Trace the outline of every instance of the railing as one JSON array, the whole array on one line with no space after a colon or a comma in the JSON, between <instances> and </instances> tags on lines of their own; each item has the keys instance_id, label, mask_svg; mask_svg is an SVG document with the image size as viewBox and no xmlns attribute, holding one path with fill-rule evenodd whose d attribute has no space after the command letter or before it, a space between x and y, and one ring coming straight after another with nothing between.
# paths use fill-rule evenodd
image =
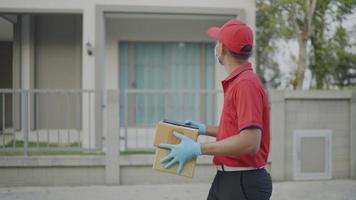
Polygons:
<instances>
[{"instance_id":1,"label":"railing","mask_svg":"<svg viewBox=\"0 0 356 200\"><path fill-rule=\"evenodd\" d=\"M84 145L84 139L82 130L83 119L81 114L83 109L87 109L89 114L94 114L91 104L95 96L94 90L44 90L40 89L28 90L4 89L0 89L0 152L3 154L17 154L23 152L24 156L35 152L79 152L98 151L95 146L91 146L92 142L87 142L88 145ZM83 104L84 100L89 103ZM87 104L87 108L82 106Z\"/></svg>"},{"instance_id":2,"label":"railing","mask_svg":"<svg viewBox=\"0 0 356 200\"><path fill-rule=\"evenodd\" d=\"M187 119L192 119L208 124L218 124L218 111L222 104L222 92L217 90L125 90L120 92L116 90L99 91L89 90L56 90L46 89L24 90L0 89L0 155L15 154L22 154L26 155L38 153L64 154L71 153L101 153L105 151L105 137L107 133L120 135L120 149L128 151L153 150L152 145L155 127L158 121L165 119L170 119L180 121ZM91 126L101 121L102 129ZM98 99L102 99L102 104L93 103Z\"/></svg>"},{"instance_id":3,"label":"railing","mask_svg":"<svg viewBox=\"0 0 356 200\"><path fill-rule=\"evenodd\" d=\"M218 120L218 109L222 104L222 92L219 90L140 90L132 89L130 90L125 90L120 96L120 123L121 149L130 150L143 150L152 149L154 130L157 122L163 119L170 119L180 121L187 119L193 119L208 124L217 124Z\"/></svg>"}]
</instances>

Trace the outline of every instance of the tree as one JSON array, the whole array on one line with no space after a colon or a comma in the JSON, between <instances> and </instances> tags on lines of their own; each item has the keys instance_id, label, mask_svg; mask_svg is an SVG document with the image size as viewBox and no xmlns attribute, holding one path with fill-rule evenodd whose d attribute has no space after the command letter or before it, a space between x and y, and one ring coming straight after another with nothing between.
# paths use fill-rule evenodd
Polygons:
<instances>
[{"instance_id":1,"label":"tree","mask_svg":"<svg viewBox=\"0 0 356 200\"><path fill-rule=\"evenodd\" d=\"M349 14L356 4L356 0L257 0L257 13L256 17L257 31L257 72L265 83L269 81L266 79L268 70L273 71L276 78L274 81L279 79L278 63L273 63L271 57L276 49L276 41L280 39L297 41L299 49L296 61L296 68L293 79L291 83L294 89L301 89L304 81L305 71L309 66L316 81L316 88L323 88L330 77L329 75L335 71L337 66L341 66L338 61L350 64L352 63L345 60L351 61L352 55L343 54L339 52L339 54L335 54L335 47L341 46L333 42L335 38L326 37L326 33L335 22L341 24L342 20ZM326 19L331 17L333 20L330 22ZM338 55L342 57L344 59L339 59Z\"/></svg>"},{"instance_id":2,"label":"tree","mask_svg":"<svg viewBox=\"0 0 356 200\"><path fill-rule=\"evenodd\" d=\"M333 46L335 51L335 55L336 61L331 70L332 71L330 84L336 85L341 88L348 86L356 86L356 54L351 53L346 50L347 46L348 47L352 45L348 44L349 39L345 29L341 26L339 26L333 38Z\"/></svg>"},{"instance_id":3,"label":"tree","mask_svg":"<svg viewBox=\"0 0 356 200\"><path fill-rule=\"evenodd\" d=\"M276 32L275 26L277 22L278 18L278 13L275 6L268 1L264 0L258 0L256 3L257 10L256 17L256 28L257 26L256 35L256 39L257 43L256 48L256 72L259 76L265 86L268 87L275 88L279 86L281 82L280 79L280 72L279 67L277 62L272 59L273 55L276 50L276 40L278 36L278 32Z\"/></svg>"},{"instance_id":4,"label":"tree","mask_svg":"<svg viewBox=\"0 0 356 200\"><path fill-rule=\"evenodd\" d=\"M307 44L310 38L312 30L312 20L313 18L317 0L260 0L257 6L259 8L257 15L257 26L262 25L262 29L261 30L266 32L265 36L257 32L257 42L266 40L257 50L257 55L260 56L263 62L267 61L264 56L268 57L271 53L262 53L270 48L274 49L273 42L274 38L279 37L286 39L295 39L298 41L299 51L297 62L297 68L295 73L295 77L292 84L295 89L301 89L303 83L306 66L306 58ZM257 63L261 70L265 69L261 63ZM262 20L262 24L258 22ZM270 66L276 66L275 64ZM266 39L262 37L267 37Z\"/></svg>"},{"instance_id":5,"label":"tree","mask_svg":"<svg viewBox=\"0 0 356 200\"><path fill-rule=\"evenodd\" d=\"M313 25L315 28L311 37L312 51L310 68L315 79L317 89L321 89L336 82L340 82L342 77L347 78L346 74L342 75L344 73L348 72L349 70L342 68L347 66L352 67L352 60L354 56L344 48L349 47L346 30L342 27L342 23L346 16L352 13L352 9L356 6L356 1L344 0L325 0L323 1L318 1L317 6L316 13L313 19ZM333 36L328 38L326 35L331 25L336 25L338 26L337 30ZM329 75L335 75L338 74L337 77Z\"/></svg>"},{"instance_id":6,"label":"tree","mask_svg":"<svg viewBox=\"0 0 356 200\"><path fill-rule=\"evenodd\" d=\"M307 64L307 45L314 27L312 22L315 12L317 0L275 0L280 5L280 9L281 17L285 19L280 25L284 30L286 38L294 38L297 40L299 49L298 53L297 64L297 68L295 72L295 76L292 84L294 89L302 89L304 79L304 75Z\"/></svg>"},{"instance_id":7,"label":"tree","mask_svg":"<svg viewBox=\"0 0 356 200\"><path fill-rule=\"evenodd\" d=\"M326 76L330 73L330 66L334 65L335 59L334 57L332 45L329 39L326 38L325 35L326 30L329 25L326 21L325 17L328 10L332 1L333 0L326 0L322 1L317 1L317 10L315 15L313 19L313 25L315 30L313 31L311 36L312 54L311 58L310 67L312 74L315 79L316 83L316 88L321 90L324 85Z\"/></svg>"}]
</instances>

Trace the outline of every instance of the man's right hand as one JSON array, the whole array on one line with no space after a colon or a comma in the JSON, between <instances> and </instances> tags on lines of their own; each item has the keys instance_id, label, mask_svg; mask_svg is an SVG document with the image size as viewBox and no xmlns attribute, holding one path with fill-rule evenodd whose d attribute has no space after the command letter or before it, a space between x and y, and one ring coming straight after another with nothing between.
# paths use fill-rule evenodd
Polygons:
<instances>
[{"instance_id":1,"label":"man's right hand","mask_svg":"<svg viewBox=\"0 0 356 200\"><path fill-rule=\"evenodd\" d=\"M197 122L192 120L185 120L184 123L186 125L192 126L199 129L198 133L200 134L198 135L206 135L206 125L202 123Z\"/></svg>"}]
</instances>

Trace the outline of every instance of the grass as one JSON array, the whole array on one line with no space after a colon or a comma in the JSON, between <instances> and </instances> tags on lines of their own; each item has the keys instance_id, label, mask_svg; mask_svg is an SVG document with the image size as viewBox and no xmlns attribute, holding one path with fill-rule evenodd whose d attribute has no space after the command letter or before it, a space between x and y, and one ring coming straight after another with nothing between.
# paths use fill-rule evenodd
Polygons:
<instances>
[{"instance_id":1,"label":"grass","mask_svg":"<svg viewBox=\"0 0 356 200\"><path fill-rule=\"evenodd\" d=\"M69 147L73 148L77 147L78 148L80 147L79 143L76 142L68 144L49 143L42 142L29 142L28 145L29 148L39 148L62 147ZM14 142L12 141L5 145L5 148L20 147L20 148L24 147L24 141L18 140L17 139L13 145Z\"/></svg>"},{"instance_id":2,"label":"grass","mask_svg":"<svg viewBox=\"0 0 356 200\"><path fill-rule=\"evenodd\" d=\"M126 151L122 151L121 150L120 155L138 155L136 154L144 155L148 155L153 154L156 152L153 150L124 150Z\"/></svg>"},{"instance_id":3,"label":"grass","mask_svg":"<svg viewBox=\"0 0 356 200\"><path fill-rule=\"evenodd\" d=\"M29 156L39 156L44 155L42 156L53 155L104 155L104 153L100 151L87 151L80 149L80 145L78 142L67 144L50 143L38 142L40 143L34 142L28 142L29 152ZM2 146L0 146L0 156L19 156L24 155L23 146L24 148L24 142L16 139L15 143L12 141L5 145L5 148ZM119 155L147 155L154 154L154 150L149 149L145 150L129 150L121 151ZM16 150L10 151L13 147L17 148ZM4 149L6 151L1 151Z\"/></svg>"}]
</instances>

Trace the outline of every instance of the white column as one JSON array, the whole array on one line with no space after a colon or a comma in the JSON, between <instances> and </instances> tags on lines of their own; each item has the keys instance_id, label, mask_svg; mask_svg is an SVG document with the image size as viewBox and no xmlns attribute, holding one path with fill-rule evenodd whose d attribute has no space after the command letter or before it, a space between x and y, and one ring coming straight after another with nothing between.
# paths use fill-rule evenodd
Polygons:
<instances>
[{"instance_id":1,"label":"white column","mask_svg":"<svg viewBox=\"0 0 356 200\"><path fill-rule=\"evenodd\" d=\"M99 8L97 8L97 48L97 61L96 59L97 66L103 66L98 68L97 75L99 75L101 80L96 86L104 90L100 100L103 108L97 112L101 114L101 123L98 125L100 130L105 137L105 180L106 184L114 185L115 184L120 184L120 175L119 150L120 152L119 143L120 140L119 135L119 94L115 91L106 91L118 88L118 48L117 41L112 41L112 37L109 41L109 45L106 41L105 34L106 28L105 23L105 19L103 15L103 11ZM105 44L109 47L107 49Z\"/></svg>"},{"instance_id":2,"label":"white column","mask_svg":"<svg viewBox=\"0 0 356 200\"><path fill-rule=\"evenodd\" d=\"M16 89L21 89L21 37L21 21L20 16L17 16L16 24L15 22L14 24L13 54L13 67L12 71L13 73L13 88ZM14 95L13 98L13 126L15 130L19 130L21 126L21 110L21 106L20 108L21 103L21 99L19 95Z\"/></svg>"},{"instance_id":3,"label":"white column","mask_svg":"<svg viewBox=\"0 0 356 200\"><path fill-rule=\"evenodd\" d=\"M270 130L271 138L270 151L271 171L271 175L274 180L281 180L281 181L285 179L285 162L284 158L285 154L284 155L285 133L285 102L284 91L271 90L269 91L270 109Z\"/></svg>"},{"instance_id":4,"label":"white column","mask_svg":"<svg viewBox=\"0 0 356 200\"><path fill-rule=\"evenodd\" d=\"M33 34L32 25L32 17L28 15L23 15L21 18L21 35L20 33L21 43L20 67L21 73L21 89L26 90L33 88L33 78L34 54ZM31 107L31 98L28 93L23 92L21 96L21 130L23 137L25 153L26 157L28 153L28 144L29 130L31 122L31 116L32 116L30 111Z\"/></svg>"},{"instance_id":5,"label":"white column","mask_svg":"<svg viewBox=\"0 0 356 200\"><path fill-rule=\"evenodd\" d=\"M242 14L238 17L240 18L246 22L252 29L254 33L254 41L253 54L251 58L249 59L252 64L253 68L255 68L256 46L256 8L255 1L246 1L245 9L244 7Z\"/></svg>"},{"instance_id":6,"label":"white column","mask_svg":"<svg viewBox=\"0 0 356 200\"><path fill-rule=\"evenodd\" d=\"M102 148L103 118L103 109L105 105L103 105L104 99L105 79L105 23L102 11L97 8L94 4L92 4L85 7L83 14L83 50L82 83L82 88L85 89L95 90L95 94L90 95L86 95L83 99L82 120L83 118L83 148ZM92 50L91 54L87 51Z\"/></svg>"},{"instance_id":7,"label":"white column","mask_svg":"<svg viewBox=\"0 0 356 200\"><path fill-rule=\"evenodd\" d=\"M33 45L32 23L32 17L28 15L24 15L22 16L21 17L21 58L20 56L21 64L21 88L24 89L29 89L33 87L33 69L34 61L33 56L34 58Z\"/></svg>"},{"instance_id":8,"label":"white column","mask_svg":"<svg viewBox=\"0 0 356 200\"><path fill-rule=\"evenodd\" d=\"M95 90L95 53L96 53L94 48L95 46L95 5L89 4L84 8L83 15L83 29L82 64L82 89L87 90ZM83 148L91 148L95 147L95 95L92 93L84 93L82 100L82 144ZM94 50L92 55L88 55L87 43L91 45Z\"/></svg>"},{"instance_id":9,"label":"white column","mask_svg":"<svg viewBox=\"0 0 356 200\"><path fill-rule=\"evenodd\" d=\"M95 44L95 72L96 78L95 87L97 91L96 96L96 110L95 114L96 120L95 118L96 126L96 143L95 143L98 148L103 148L103 140L102 140L105 127L104 128L104 124L103 117L104 117L106 96L105 94L106 90L105 81L106 80L105 73L107 69L105 61L105 22L103 10L96 6L95 13Z\"/></svg>"}]
</instances>

